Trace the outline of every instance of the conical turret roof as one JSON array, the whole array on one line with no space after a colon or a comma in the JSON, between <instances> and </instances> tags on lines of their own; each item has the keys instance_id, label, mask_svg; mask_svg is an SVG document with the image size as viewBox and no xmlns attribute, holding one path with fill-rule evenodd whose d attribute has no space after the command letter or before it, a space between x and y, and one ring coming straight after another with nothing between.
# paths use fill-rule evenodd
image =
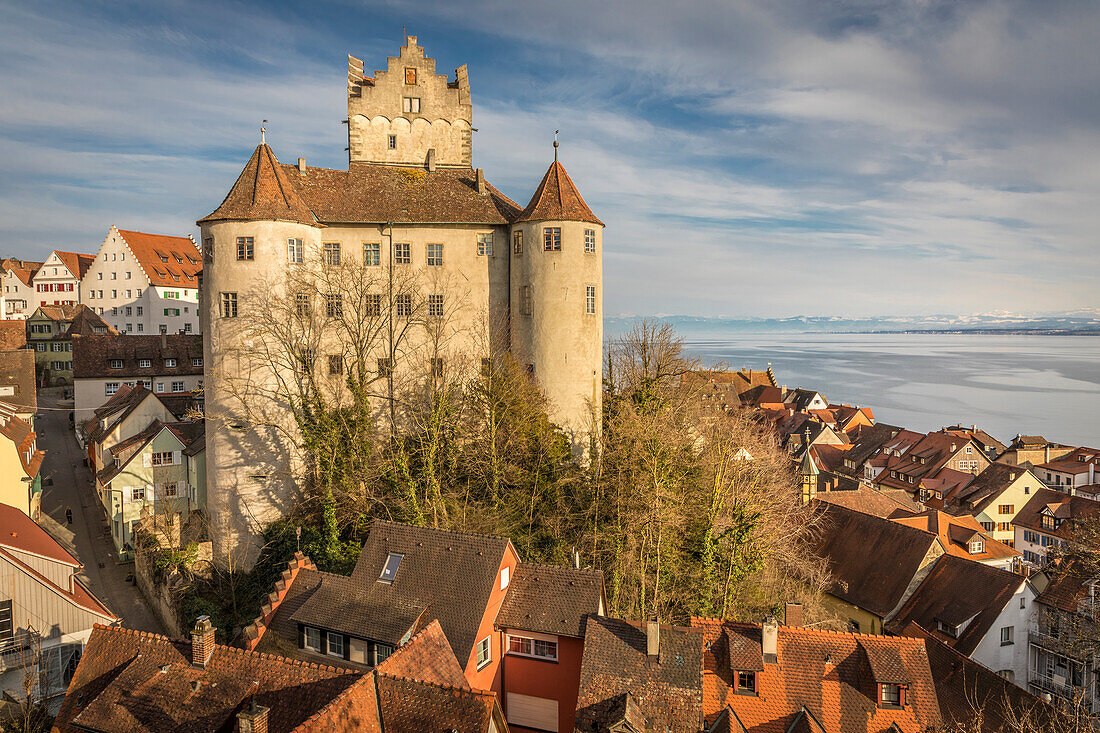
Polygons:
<instances>
[{"instance_id":1,"label":"conical turret roof","mask_svg":"<svg viewBox=\"0 0 1100 733\"><path fill-rule=\"evenodd\" d=\"M516 221L575 221L590 222L603 226L603 222L596 217L586 203L564 168L556 159L551 165L535 192L530 202Z\"/></svg>"},{"instance_id":2,"label":"conical turret roof","mask_svg":"<svg viewBox=\"0 0 1100 733\"><path fill-rule=\"evenodd\" d=\"M282 168L270 147L262 142L256 149L232 188L218 208L197 223L225 220L258 220L289 221L312 225L318 222Z\"/></svg>"}]
</instances>

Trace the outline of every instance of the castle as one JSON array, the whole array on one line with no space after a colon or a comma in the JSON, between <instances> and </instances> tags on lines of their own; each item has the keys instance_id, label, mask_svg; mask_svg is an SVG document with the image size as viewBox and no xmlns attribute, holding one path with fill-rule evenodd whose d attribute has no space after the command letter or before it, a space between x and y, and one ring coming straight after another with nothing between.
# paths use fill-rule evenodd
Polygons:
<instances>
[{"instance_id":1,"label":"castle","mask_svg":"<svg viewBox=\"0 0 1100 733\"><path fill-rule=\"evenodd\" d=\"M260 529L294 507L303 466L290 404L304 369L318 388L338 395L351 369L368 365L389 387L414 373L434 375L485 359L495 350L509 350L537 381L549 401L551 419L572 437L576 453L583 454L600 421L602 352L602 222L594 215L556 156L525 208L494 188L472 164L473 109L466 66L457 69L453 80L438 74L414 36L407 36L399 56L389 58L387 68L366 77L362 61L349 56L347 99L348 170L282 164L263 140L218 209L199 221L205 267L201 311L205 353L209 509L216 553L223 561L250 566L256 557Z\"/></svg>"}]
</instances>

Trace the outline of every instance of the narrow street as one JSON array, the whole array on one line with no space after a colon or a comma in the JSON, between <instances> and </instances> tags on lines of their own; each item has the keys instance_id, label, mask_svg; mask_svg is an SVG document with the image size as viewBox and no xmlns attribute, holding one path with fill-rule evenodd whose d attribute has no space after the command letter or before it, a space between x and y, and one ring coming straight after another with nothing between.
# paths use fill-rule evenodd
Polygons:
<instances>
[{"instance_id":1,"label":"narrow street","mask_svg":"<svg viewBox=\"0 0 1100 733\"><path fill-rule=\"evenodd\" d=\"M38 391L39 411L36 416L36 429L39 447L46 451L43 467L42 526L75 553L84 566L79 576L89 589L117 615L121 616L123 625L129 628L160 633L164 630L135 584L127 580L134 568L132 561L119 564L106 519L95 498L91 470L83 465L83 454L68 421L68 408L60 408L62 388L43 388ZM70 507L73 513L73 525L67 525L66 511Z\"/></svg>"}]
</instances>

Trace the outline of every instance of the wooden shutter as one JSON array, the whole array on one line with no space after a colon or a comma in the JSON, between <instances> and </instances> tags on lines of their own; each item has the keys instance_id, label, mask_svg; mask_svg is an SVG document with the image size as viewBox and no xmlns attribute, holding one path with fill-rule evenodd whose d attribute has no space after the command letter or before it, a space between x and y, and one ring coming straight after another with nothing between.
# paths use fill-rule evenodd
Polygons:
<instances>
[{"instance_id":1,"label":"wooden shutter","mask_svg":"<svg viewBox=\"0 0 1100 733\"><path fill-rule=\"evenodd\" d=\"M182 461L182 451L173 451L173 465L180 465Z\"/></svg>"}]
</instances>

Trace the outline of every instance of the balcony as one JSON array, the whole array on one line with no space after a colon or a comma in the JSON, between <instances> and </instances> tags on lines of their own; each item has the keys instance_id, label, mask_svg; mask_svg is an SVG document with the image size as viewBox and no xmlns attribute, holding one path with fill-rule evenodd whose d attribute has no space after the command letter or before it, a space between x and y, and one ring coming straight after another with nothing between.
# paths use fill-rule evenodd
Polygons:
<instances>
[{"instance_id":1,"label":"balcony","mask_svg":"<svg viewBox=\"0 0 1100 733\"><path fill-rule=\"evenodd\" d=\"M0 641L0 672L23 668L33 661L34 649L34 639L28 631L19 631L10 639Z\"/></svg>"},{"instance_id":2,"label":"balcony","mask_svg":"<svg viewBox=\"0 0 1100 733\"><path fill-rule=\"evenodd\" d=\"M1049 675L1032 670L1029 673L1028 685L1039 692L1048 692L1060 698L1068 700L1074 700L1080 697L1084 703L1091 704L1092 696L1088 685L1073 685L1067 678L1057 675Z\"/></svg>"}]
</instances>

